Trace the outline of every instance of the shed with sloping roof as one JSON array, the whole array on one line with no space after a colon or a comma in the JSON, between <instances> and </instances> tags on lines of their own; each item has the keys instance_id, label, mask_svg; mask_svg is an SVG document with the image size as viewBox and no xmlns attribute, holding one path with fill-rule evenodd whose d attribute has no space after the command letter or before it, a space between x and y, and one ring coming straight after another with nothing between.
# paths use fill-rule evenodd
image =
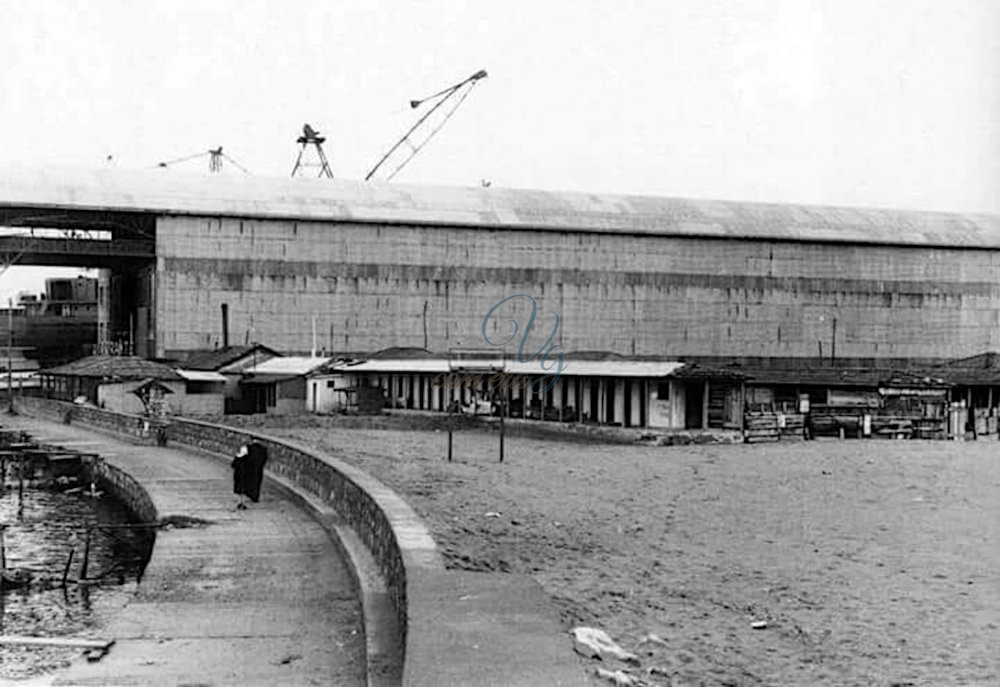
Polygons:
<instances>
[{"instance_id":1,"label":"shed with sloping roof","mask_svg":"<svg viewBox=\"0 0 1000 687\"><path fill-rule=\"evenodd\" d=\"M139 397L134 393L141 385L154 380L171 390L170 406L173 412L182 412L186 395L184 379L169 365L134 356L93 355L41 371L42 391L47 397L69 401L84 398L87 402L113 411L141 415L146 413L146 409Z\"/></svg>"},{"instance_id":2,"label":"shed with sloping roof","mask_svg":"<svg viewBox=\"0 0 1000 687\"><path fill-rule=\"evenodd\" d=\"M244 369L241 374L240 389L240 405L230 405L229 412L246 413L297 414L316 409L310 407L307 385L307 377L330 363L333 359L328 357L296 356L275 357Z\"/></svg>"}]
</instances>

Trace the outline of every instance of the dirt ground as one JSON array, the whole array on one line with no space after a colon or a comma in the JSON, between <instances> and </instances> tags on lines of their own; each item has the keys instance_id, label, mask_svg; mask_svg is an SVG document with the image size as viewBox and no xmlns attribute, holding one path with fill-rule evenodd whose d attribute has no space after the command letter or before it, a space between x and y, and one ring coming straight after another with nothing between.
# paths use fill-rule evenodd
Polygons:
<instances>
[{"instance_id":1,"label":"dirt ground","mask_svg":"<svg viewBox=\"0 0 1000 687\"><path fill-rule=\"evenodd\" d=\"M1000 685L1000 442L827 441L774 444L653 447L583 444L508 437L506 462L497 464L498 438L496 432L471 430L455 433L455 462L446 462L447 432L344 429L314 417L303 427L287 426L287 420L256 420L258 427L314 445L366 470L401 493L427 521L452 567L532 574L557 602L567 627L581 623L604 629L623 646L640 654L643 665L632 672L663 685ZM641 641L651 632L665 643Z\"/></svg>"}]
</instances>

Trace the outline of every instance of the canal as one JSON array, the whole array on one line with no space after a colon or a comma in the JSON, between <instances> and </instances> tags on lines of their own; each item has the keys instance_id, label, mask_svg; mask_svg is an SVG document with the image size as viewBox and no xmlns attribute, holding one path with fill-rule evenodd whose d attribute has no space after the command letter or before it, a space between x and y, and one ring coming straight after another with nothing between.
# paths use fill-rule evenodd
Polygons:
<instances>
[{"instance_id":1,"label":"canal","mask_svg":"<svg viewBox=\"0 0 1000 687\"><path fill-rule=\"evenodd\" d=\"M138 525L125 507L109 496L80 483L77 475L63 476L58 481L30 479L20 482L17 461L9 461L0 495L0 524L3 546L3 586L0 592L0 635L44 637L102 637L102 628L133 597L152 545L152 529ZM62 667L81 655L80 648L19 645L0 642L0 680L27 679Z\"/></svg>"}]
</instances>

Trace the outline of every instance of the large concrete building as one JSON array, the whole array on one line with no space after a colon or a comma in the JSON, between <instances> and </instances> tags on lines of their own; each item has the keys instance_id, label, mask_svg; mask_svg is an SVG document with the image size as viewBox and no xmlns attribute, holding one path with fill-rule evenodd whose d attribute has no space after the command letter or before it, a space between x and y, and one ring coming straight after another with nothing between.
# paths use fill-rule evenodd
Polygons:
<instances>
[{"instance_id":1,"label":"large concrete building","mask_svg":"<svg viewBox=\"0 0 1000 687\"><path fill-rule=\"evenodd\" d=\"M520 293L536 299L538 312L528 351L538 350L560 317L552 342L567 352L598 351L679 359L777 358L928 359L957 358L1000 348L1000 217L499 189L414 187L325 180L187 177L170 172L13 170L0 174L0 225L37 228L52 226L93 230L89 237L75 236L76 252L20 241L17 246L32 264L84 264L109 270L118 302L110 335L129 335L138 354L167 359L222 345L224 304L230 344L261 342L285 352L370 352L395 346L443 352L455 348L490 348L483 339L483 320L498 301ZM527 299L500 308L485 329L495 344L509 337L515 318L525 328Z\"/></svg>"}]
</instances>

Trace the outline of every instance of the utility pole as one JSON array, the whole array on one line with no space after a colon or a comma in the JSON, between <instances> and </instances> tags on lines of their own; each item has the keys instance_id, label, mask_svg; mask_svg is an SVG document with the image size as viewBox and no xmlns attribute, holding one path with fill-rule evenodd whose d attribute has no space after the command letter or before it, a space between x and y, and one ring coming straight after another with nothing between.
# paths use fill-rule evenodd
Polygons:
<instances>
[{"instance_id":1,"label":"utility pole","mask_svg":"<svg viewBox=\"0 0 1000 687\"><path fill-rule=\"evenodd\" d=\"M13 395L12 372L13 325L13 313L12 298L8 299L8 335L7 368L8 413L12 415L15 413Z\"/></svg>"}]
</instances>

